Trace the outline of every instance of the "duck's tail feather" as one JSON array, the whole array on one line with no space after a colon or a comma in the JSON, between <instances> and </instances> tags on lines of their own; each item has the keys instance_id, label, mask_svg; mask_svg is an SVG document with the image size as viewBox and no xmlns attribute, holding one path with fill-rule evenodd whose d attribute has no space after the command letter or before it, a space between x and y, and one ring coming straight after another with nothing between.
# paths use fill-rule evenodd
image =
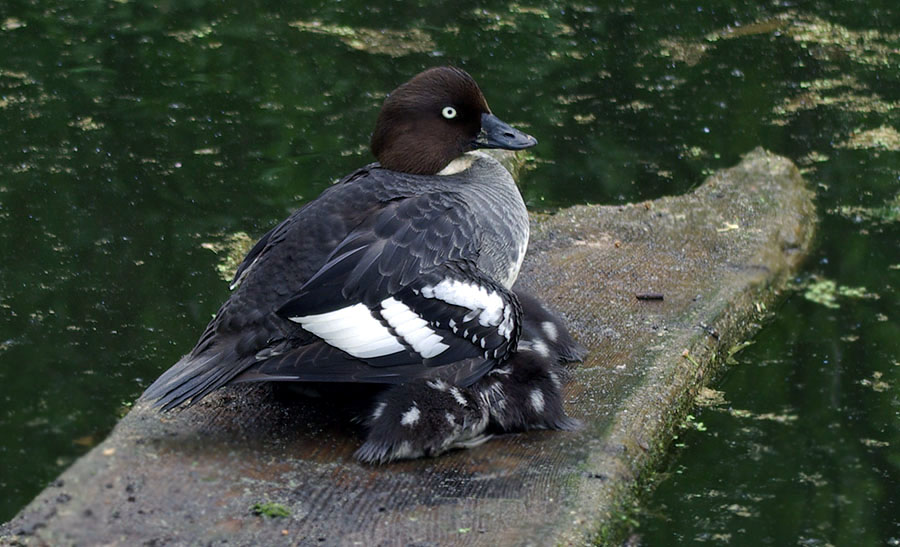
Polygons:
<instances>
[{"instance_id":1,"label":"duck's tail feather","mask_svg":"<svg viewBox=\"0 0 900 547\"><path fill-rule=\"evenodd\" d=\"M217 348L213 347L197 355L189 354L185 356L165 372L142 393L141 399L152 401L153 406L167 411L185 403L192 405L216 389L225 385L249 366L255 359L240 358L232 348Z\"/></svg>"}]
</instances>

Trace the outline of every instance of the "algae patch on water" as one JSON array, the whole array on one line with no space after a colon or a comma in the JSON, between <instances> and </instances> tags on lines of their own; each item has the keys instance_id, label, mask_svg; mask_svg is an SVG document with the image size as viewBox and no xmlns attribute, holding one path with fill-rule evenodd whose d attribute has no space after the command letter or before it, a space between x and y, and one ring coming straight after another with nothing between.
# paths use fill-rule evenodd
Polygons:
<instances>
[{"instance_id":1,"label":"algae patch on water","mask_svg":"<svg viewBox=\"0 0 900 547\"><path fill-rule=\"evenodd\" d=\"M796 286L798 289L803 291L803 297L810 301L824 306L831 309L841 308L837 298L872 299L878 299L878 294L868 292L864 286L858 287L852 287L844 285L839 285L833 280L814 277Z\"/></svg>"},{"instance_id":2,"label":"algae patch on water","mask_svg":"<svg viewBox=\"0 0 900 547\"><path fill-rule=\"evenodd\" d=\"M220 241L202 243L201 247L215 253L221 257L216 269L220 277L226 281L231 281L237 268L254 244L255 242L246 232L236 232L226 236Z\"/></svg>"},{"instance_id":3,"label":"algae patch on water","mask_svg":"<svg viewBox=\"0 0 900 547\"><path fill-rule=\"evenodd\" d=\"M436 47L434 40L425 31L415 28L403 30L362 28L329 24L318 21L309 21L297 20L288 25L303 32L329 36L337 39L347 46L356 50L374 54L383 54L393 57L397 57L417 53L427 53L433 51Z\"/></svg>"},{"instance_id":4,"label":"algae patch on water","mask_svg":"<svg viewBox=\"0 0 900 547\"><path fill-rule=\"evenodd\" d=\"M877 223L891 223L900 221L900 193L899 193L882 206L878 207L872 207L850 206L846 205L837 207L829 211L830 213L837 214L858 222L867 221Z\"/></svg>"},{"instance_id":5,"label":"algae patch on water","mask_svg":"<svg viewBox=\"0 0 900 547\"><path fill-rule=\"evenodd\" d=\"M854 132L844 141L837 145L838 148L859 149L870 149L894 151L900 151L900 133L893 127L884 125L878 128L867 130L858 130Z\"/></svg>"}]
</instances>

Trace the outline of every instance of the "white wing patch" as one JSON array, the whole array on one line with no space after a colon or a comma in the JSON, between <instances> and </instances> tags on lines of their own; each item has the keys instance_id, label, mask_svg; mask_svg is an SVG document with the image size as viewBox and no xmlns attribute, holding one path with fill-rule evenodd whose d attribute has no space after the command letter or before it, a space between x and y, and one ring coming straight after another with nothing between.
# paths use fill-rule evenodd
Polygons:
<instances>
[{"instance_id":1,"label":"white wing patch","mask_svg":"<svg viewBox=\"0 0 900 547\"><path fill-rule=\"evenodd\" d=\"M372 314L365 304L360 303L334 311L315 315L289 317L291 321L298 323L306 330L321 338L330 345L344 351L357 358L368 358L382 356L404 351L404 347Z\"/></svg>"},{"instance_id":2,"label":"white wing patch","mask_svg":"<svg viewBox=\"0 0 900 547\"><path fill-rule=\"evenodd\" d=\"M512 308L504 303L500 295L495 291L491 291L480 285L459 281L455 279L445 279L433 286L426 286L421 289L421 295L426 298L432 298L441 300L449 304L466 308L471 311L464 316L463 321L469 321L477 317L480 325L487 327L496 327L499 334L509 339L513 328Z\"/></svg>"},{"instance_id":3,"label":"white wing patch","mask_svg":"<svg viewBox=\"0 0 900 547\"><path fill-rule=\"evenodd\" d=\"M381 315L402 338L409 345L424 358L432 358L450 347L441 341L442 337L438 335L429 327L427 322L403 303L391 297L381 302Z\"/></svg>"},{"instance_id":4,"label":"white wing patch","mask_svg":"<svg viewBox=\"0 0 900 547\"><path fill-rule=\"evenodd\" d=\"M381 315L401 338L396 337L377 319L366 305L360 303L330 312L314 315L290 317L291 321L298 323L306 330L319 337L332 346L342 350L357 358L370 358L388 355L407 350L400 340L410 346L424 358L431 358L448 349L449 345L443 343L441 336L429 327L427 322L403 303L391 297L381 302Z\"/></svg>"}]
</instances>

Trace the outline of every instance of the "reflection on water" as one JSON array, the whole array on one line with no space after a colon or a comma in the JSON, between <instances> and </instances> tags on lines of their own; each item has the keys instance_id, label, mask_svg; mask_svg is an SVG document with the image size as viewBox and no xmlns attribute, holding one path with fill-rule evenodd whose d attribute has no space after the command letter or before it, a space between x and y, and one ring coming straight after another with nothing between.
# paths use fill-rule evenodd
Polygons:
<instances>
[{"instance_id":1,"label":"reflection on water","mask_svg":"<svg viewBox=\"0 0 900 547\"><path fill-rule=\"evenodd\" d=\"M848 302L838 299L841 309L852 306L863 320L849 323L837 309L794 295L753 345L742 351L717 387L722 397L696 414L695 423L703 423L703 428L686 428L679 437L672 465L658 477L658 487L646 507L644 543L654 545L708 542L735 545L799 543L813 545L880 545L897 536L897 402L896 397L897 355L886 352L879 335L891 332L883 303L872 300Z\"/></svg>"},{"instance_id":2,"label":"reflection on water","mask_svg":"<svg viewBox=\"0 0 900 547\"><path fill-rule=\"evenodd\" d=\"M787 303L709 395L676 444L673 460L639 514L636 533L646 545L690 543L838 545L900 543L900 396L900 323L897 318L900 253L898 132L900 15L892 2L755 4L706 0L696 3L409 3L323 2L292 5L227 2L98 2L18 4L0 11L0 244L0 441L0 518L9 518L66 465L104 437L127 402L186 350L228 292L216 269L222 253L255 237L345 173L369 161L366 142L384 93L428 65L461 64L481 82L495 112L540 139L521 181L532 209L586 202L622 202L687 191L714 169L735 164L740 154L760 145L795 159L817 189L822 222L819 247Z\"/></svg>"}]
</instances>

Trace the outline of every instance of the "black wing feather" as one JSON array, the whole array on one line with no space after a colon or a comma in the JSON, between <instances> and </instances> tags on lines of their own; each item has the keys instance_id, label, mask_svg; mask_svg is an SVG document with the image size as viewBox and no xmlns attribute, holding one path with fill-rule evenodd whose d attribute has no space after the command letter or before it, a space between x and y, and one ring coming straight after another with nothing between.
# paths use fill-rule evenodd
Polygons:
<instances>
[{"instance_id":1,"label":"black wing feather","mask_svg":"<svg viewBox=\"0 0 900 547\"><path fill-rule=\"evenodd\" d=\"M442 263L460 260L473 260L477 258L478 242L466 238L464 234L474 232L466 206L457 195L444 193L425 195L391 202L368 222L357 228L334 249L323 267L310 278L293 297L283 304L277 313L283 317L307 315L335 310L354 302L361 302L371 306L412 283L424 272ZM433 224L445 224L444 235L431 229ZM329 290L340 284L341 291Z\"/></svg>"}]
</instances>

